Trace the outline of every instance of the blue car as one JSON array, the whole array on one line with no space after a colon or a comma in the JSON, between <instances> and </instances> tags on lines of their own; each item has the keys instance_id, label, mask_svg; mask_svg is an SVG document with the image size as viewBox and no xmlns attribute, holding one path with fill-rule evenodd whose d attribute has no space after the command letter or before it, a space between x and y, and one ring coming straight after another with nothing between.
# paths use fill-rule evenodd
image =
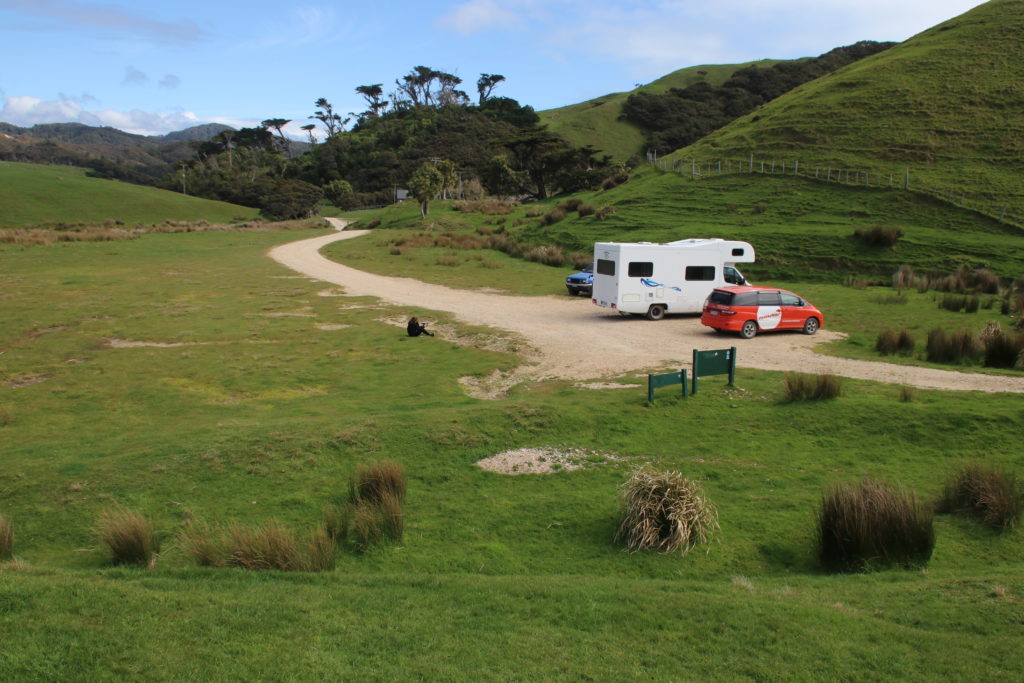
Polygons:
<instances>
[{"instance_id":1,"label":"blue car","mask_svg":"<svg viewBox=\"0 0 1024 683\"><path fill-rule=\"evenodd\" d=\"M569 295L576 296L583 294L590 296L592 292L593 280L593 265L588 265L579 272L573 274L566 278L566 285Z\"/></svg>"}]
</instances>

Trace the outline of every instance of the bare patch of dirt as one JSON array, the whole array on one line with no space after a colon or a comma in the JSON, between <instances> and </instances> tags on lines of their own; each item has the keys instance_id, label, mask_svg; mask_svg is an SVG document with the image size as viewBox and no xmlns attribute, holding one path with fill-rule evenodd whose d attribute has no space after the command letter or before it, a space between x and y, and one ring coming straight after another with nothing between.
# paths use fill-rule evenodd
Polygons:
<instances>
[{"instance_id":1,"label":"bare patch of dirt","mask_svg":"<svg viewBox=\"0 0 1024 683\"><path fill-rule=\"evenodd\" d=\"M335 331L351 327L351 325L343 324L317 324L316 327L321 330L328 331Z\"/></svg>"},{"instance_id":2,"label":"bare patch of dirt","mask_svg":"<svg viewBox=\"0 0 1024 683\"><path fill-rule=\"evenodd\" d=\"M264 317L277 318L297 317L302 318L313 318L317 317L315 313L297 312L266 312L259 314Z\"/></svg>"},{"instance_id":3,"label":"bare patch of dirt","mask_svg":"<svg viewBox=\"0 0 1024 683\"><path fill-rule=\"evenodd\" d=\"M531 474L549 474L560 471L570 471L612 462L623 461L619 457L581 449L562 449L543 447L539 448L524 448L506 451L475 463L484 470L510 475Z\"/></svg>"},{"instance_id":4,"label":"bare patch of dirt","mask_svg":"<svg viewBox=\"0 0 1024 683\"><path fill-rule=\"evenodd\" d=\"M575 384L575 388L590 390L623 389L636 389L643 388L639 385L635 384L625 384L613 382L592 382L588 383L579 383Z\"/></svg>"},{"instance_id":5,"label":"bare patch of dirt","mask_svg":"<svg viewBox=\"0 0 1024 683\"><path fill-rule=\"evenodd\" d=\"M4 382L6 386L14 388L20 388L30 386L44 382L51 378L51 375L41 374L26 373L7 378Z\"/></svg>"}]
</instances>

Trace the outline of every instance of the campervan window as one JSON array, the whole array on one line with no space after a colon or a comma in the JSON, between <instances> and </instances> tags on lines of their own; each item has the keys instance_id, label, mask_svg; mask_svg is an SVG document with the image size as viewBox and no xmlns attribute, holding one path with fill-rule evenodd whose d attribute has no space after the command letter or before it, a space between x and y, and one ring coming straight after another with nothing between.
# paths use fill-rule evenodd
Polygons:
<instances>
[{"instance_id":1,"label":"campervan window","mask_svg":"<svg viewBox=\"0 0 1024 683\"><path fill-rule=\"evenodd\" d=\"M687 266L685 270L685 280L690 281L713 281L715 278L715 266Z\"/></svg>"},{"instance_id":2,"label":"campervan window","mask_svg":"<svg viewBox=\"0 0 1024 683\"><path fill-rule=\"evenodd\" d=\"M653 277L653 262L630 262L628 265L628 277Z\"/></svg>"},{"instance_id":3,"label":"campervan window","mask_svg":"<svg viewBox=\"0 0 1024 683\"><path fill-rule=\"evenodd\" d=\"M731 254L732 252L732 256L743 256L745 252L745 248L733 248Z\"/></svg>"},{"instance_id":4,"label":"campervan window","mask_svg":"<svg viewBox=\"0 0 1024 683\"><path fill-rule=\"evenodd\" d=\"M615 276L615 261L603 259L597 259L597 273L602 275Z\"/></svg>"}]
</instances>

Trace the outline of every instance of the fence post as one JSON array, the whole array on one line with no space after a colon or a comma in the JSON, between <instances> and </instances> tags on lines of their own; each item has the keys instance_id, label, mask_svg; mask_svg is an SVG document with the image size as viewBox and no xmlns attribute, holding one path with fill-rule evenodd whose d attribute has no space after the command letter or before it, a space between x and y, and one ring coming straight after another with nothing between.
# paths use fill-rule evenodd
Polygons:
<instances>
[{"instance_id":1,"label":"fence post","mask_svg":"<svg viewBox=\"0 0 1024 683\"><path fill-rule=\"evenodd\" d=\"M753 155L751 152L750 157L749 164L749 168L748 172L752 173L753 171Z\"/></svg>"},{"instance_id":2,"label":"fence post","mask_svg":"<svg viewBox=\"0 0 1024 683\"><path fill-rule=\"evenodd\" d=\"M799 164L798 160L794 162L794 175L798 175L798 170Z\"/></svg>"},{"instance_id":3,"label":"fence post","mask_svg":"<svg viewBox=\"0 0 1024 683\"><path fill-rule=\"evenodd\" d=\"M825 182L830 182L831 180L831 171L830 166L827 171L827 181Z\"/></svg>"},{"instance_id":4,"label":"fence post","mask_svg":"<svg viewBox=\"0 0 1024 683\"><path fill-rule=\"evenodd\" d=\"M765 163L763 160L761 163L761 172L763 175L764 171L764 167Z\"/></svg>"},{"instance_id":5,"label":"fence post","mask_svg":"<svg viewBox=\"0 0 1024 683\"><path fill-rule=\"evenodd\" d=\"M905 190L909 188L909 168L907 167L905 168L903 189L905 189Z\"/></svg>"}]
</instances>

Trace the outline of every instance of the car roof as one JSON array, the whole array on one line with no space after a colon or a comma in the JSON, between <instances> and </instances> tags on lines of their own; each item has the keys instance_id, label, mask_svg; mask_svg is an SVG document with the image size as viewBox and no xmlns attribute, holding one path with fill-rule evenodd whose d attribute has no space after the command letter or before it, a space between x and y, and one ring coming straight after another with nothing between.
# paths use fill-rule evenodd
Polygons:
<instances>
[{"instance_id":1,"label":"car roof","mask_svg":"<svg viewBox=\"0 0 1024 683\"><path fill-rule=\"evenodd\" d=\"M735 294L749 292L758 292L762 291L773 292L784 292L792 294L794 293L778 287L770 287L743 285L739 285L735 286L728 286L715 288L719 291L723 291Z\"/></svg>"}]
</instances>

